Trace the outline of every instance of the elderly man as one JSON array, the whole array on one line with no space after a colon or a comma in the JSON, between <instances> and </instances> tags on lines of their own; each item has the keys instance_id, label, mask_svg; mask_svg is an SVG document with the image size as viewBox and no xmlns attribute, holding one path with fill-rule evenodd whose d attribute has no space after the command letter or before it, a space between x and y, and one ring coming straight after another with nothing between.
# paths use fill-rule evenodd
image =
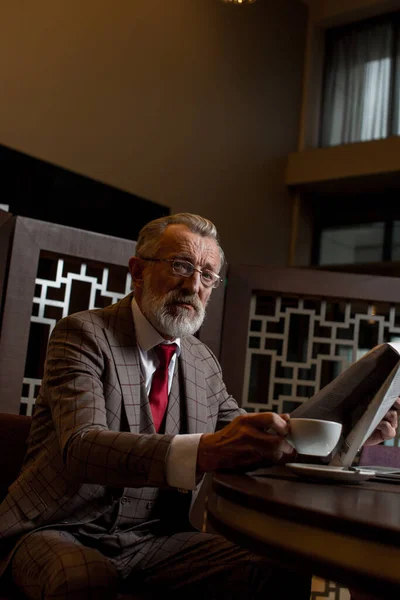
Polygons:
<instances>
[{"instance_id":1,"label":"elderly man","mask_svg":"<svg viewBox=\"0 0 400 600\"><path fill-rule=\"evenodd\" d=\"M49 341L45 372L34 415L27 456L21 473L0 508L0 534L3 539L3 567L28 598L112 599L118 591L147 594L153 598L171 590L174 597L209 598L309 598L310 577L252 555L216 535L194 530L188 519L190 503L194 501L204 474L223 468L250 468L292 458L293 449L285 440L288 416L269 413L246 415L228 393L222 379L220 366L211 351L193 335L201 326L212 290L221 282L219 274L224 258L213 223L199 216L183 213L159 219L145 226L138 237L137 254L129 262L135 292L108 308L77 313L58 322Z\"/></svg>"}]
</instances>

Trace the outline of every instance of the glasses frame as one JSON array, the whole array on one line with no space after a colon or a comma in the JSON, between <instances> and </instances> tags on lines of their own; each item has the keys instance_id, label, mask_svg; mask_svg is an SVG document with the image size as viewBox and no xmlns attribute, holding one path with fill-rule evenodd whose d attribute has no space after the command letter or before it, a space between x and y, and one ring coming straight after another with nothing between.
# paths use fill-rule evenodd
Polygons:
<instances>
[{"instance_id":1,"label":"glasses frame","mask_svg":"<svg viewBox=\"0 0 400 600\"><path fill-rule=\"evenodd\" d=\"M213 284L209 285L203 281L202 274L203 276L203 271L197 268L189 261L185 259L177 259L179 258L171 259L154 258L144 257L137 257L142 260L150 262L162 262L169 263L174 274L180 277L184 277L188 278L192 276L194 272L200 273L200 278L202 283L204 287L214 289L218 287L222 282L223 284L223 279L217 274L212 271L207 269L215 278ZM177 262L185 263L191 266L192 273L185 275L174 271L173 263Z\"/></svg>"}]
</instances>

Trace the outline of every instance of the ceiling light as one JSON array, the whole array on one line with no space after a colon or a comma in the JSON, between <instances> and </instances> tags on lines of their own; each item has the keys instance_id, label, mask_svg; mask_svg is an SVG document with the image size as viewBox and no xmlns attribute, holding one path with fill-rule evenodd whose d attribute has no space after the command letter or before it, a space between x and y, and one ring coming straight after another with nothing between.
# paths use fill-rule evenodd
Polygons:
<instances>
[{"instance_id":1,"label":"ceiling light","mask_svg":"<svg viewBox=\"0 0 400 600\"><path fill-rule=\"evenodd\" d=\"M232 4L249 4L254 3L257 1L255 0L221 0L222 2Z\"/></svg>"}]
</instances>

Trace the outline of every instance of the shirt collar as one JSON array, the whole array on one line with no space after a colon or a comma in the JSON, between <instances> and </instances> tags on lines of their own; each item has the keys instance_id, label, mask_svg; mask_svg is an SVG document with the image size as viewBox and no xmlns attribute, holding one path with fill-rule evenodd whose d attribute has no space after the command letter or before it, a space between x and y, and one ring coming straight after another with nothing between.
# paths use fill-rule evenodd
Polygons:
<instances>
[{"instance_id":1,"label":"shirt collar","mask_svg":"<svg viewBox=\"0 0 400 600\"><path fill-rule=\"evenodd\" d=\"M144 352L147 352L160 343L171 343L171 340L165 340L157 331L142 313L134 296L131 303L132 312L136 335L137 343ZM176 355L179 357L181 350L181 342L180 338L175 338L173 343L177 344Z\"/></svg>"}]
</instances>

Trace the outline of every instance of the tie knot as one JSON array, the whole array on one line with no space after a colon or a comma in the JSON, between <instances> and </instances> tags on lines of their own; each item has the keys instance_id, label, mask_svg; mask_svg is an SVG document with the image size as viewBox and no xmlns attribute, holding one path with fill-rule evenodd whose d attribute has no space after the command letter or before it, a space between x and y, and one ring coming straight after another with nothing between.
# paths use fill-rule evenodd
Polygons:
<instances>
[{"instance_id":1,"label":"tie knot","mask_svg":"<svg viewBox=\"0 0 400 600\"><path fill-rule=\"evenodd\" d=\"M159 360L160 366L162 368L168 368L170 361L176 350L177 346L174 342L171 344L161 344L157 345L154 349Z\"/></svg>"}]
</instances>

